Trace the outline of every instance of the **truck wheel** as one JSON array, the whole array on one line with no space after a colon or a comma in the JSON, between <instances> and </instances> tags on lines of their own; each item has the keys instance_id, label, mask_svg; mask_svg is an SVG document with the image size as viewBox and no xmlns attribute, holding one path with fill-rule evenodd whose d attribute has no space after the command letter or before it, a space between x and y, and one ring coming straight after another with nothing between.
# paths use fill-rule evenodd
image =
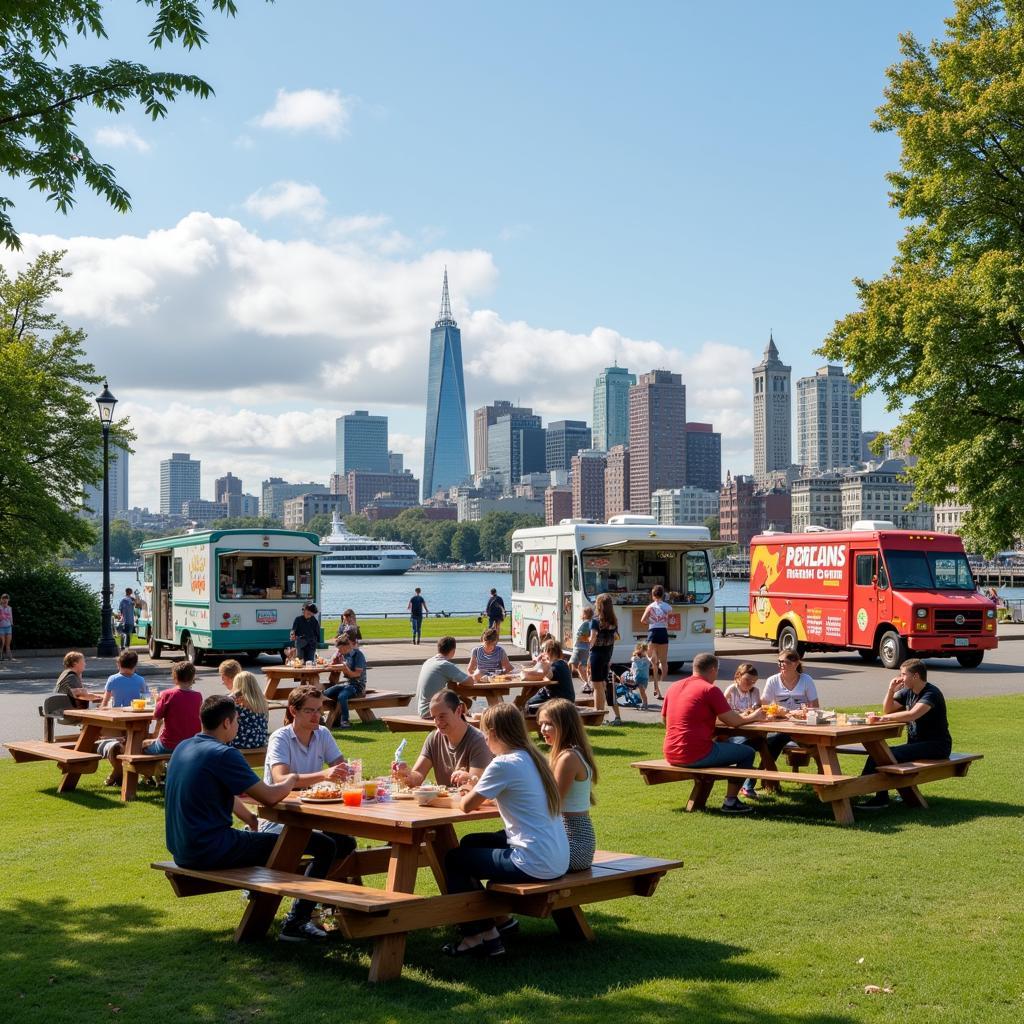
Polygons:
<instances>
[{"instance_id":1,"label":"truck wheel","mask_svg":"<svg viewBox=\"0 0 1024 1024\"><path fill-rule=\"evenodd\" d=\"M984 655L983 650L956 655L957 660L961 666L968 669L972 669L978 667L982 663Z\"/></svg>"},{"instance_id":2,"label":"truck wheel","mask_svg":"<svg viewBox=\"0 0 1024 1024\"><path fill-rule=\"evenodd\" d=\"M803 654L803 645L800 643L798 635L794 627L790 625L786 625L779 631L777 644L780 653L796 652L799 656Z\"/></svg>"},{"instance_id":3,"label":"truck wheel","mask_svg":"<svg viewBox=\"0 0 1024 1024\"><path fill-rule=\"evenodd\" d=\"M877 660L878 656L876 651L872 649L862 649L858 649L858 654L863 661L868 664L874 664Z\"/></svg>"},{"instance_id":4,"label":"truck wheel","mask_svg":"<svg viewBox=\"0 0 1024 1024\"><path fill-rule=\"evenodd\" d=\"M163 644L158 641L153 637L152 628L148 628L146 637L149 654L151 659L155 660L162 658L163 648Z\"/></svg>"},{"instance_id":5,"label":"truck wheel","mask_svg":"<svg viewBox=\"0 0 1024 1024\"><path fill-rule=\"evenodd\" d=\"M536 659L540 653L539 636L536 630L531 626L527 635L527 648L532 658Z\"/></svg>"},{"instance_id":6,"label":"truck wheel","mask_svg":"<svg viewBox=\"0 0 1024 1024\"><path fill-rule=\"evenodd\" d=\"M190 635L183 633L182 647L187 661L194 666L198 667L202 665L204 659L203 652L196 647Z\"/></svg>"},{"instance_id":7,"label":"truck wheel","mask_svg":"<svg viewBox=\"0 0 1024 1024\"><path fill-rule=\"evenodd\" d=\"M896 669L907 659L908 649L905 640L894 630L887 630L880 638L878 642L878 654L884 667L888 669Z\"/></svg>"}]
</instances>

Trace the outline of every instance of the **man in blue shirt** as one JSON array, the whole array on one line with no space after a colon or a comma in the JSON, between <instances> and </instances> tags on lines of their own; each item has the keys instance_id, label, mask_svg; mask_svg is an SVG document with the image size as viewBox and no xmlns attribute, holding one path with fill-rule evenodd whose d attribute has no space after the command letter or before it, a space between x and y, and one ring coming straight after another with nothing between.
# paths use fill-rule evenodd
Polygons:
<instances>
[{"instance_id":1,"label":"man in blue shirt","mask_svg":"<svg viewBox=\"0 0 1024 1024\"><path fill-rule=\"evenodd\" d=\"M414 644L420 644L423 614L430 614L427 604L421 593L421 588L416 587L413 595L410 599L407 606L410 616L410 621L412 632L412 639Z\"/></svg>"},{"instance_id":2,"label":"man in blue shirt","mask_svg":"<svg viewBox=\"0 0 1024 1024\"><path fill-rule=\"evenodd\" d=\"M131 637L135 630L135 603L132 588L126 588L125 596L120 600L118 608L121 618L118 630L122 638L122 650L130 648Z\"/></svg>"},{"instance_id":3,"label":"man in blue shirt","mask_svg":"<svg viewBox=\"0 0 1024 1024\"><path fill-rule=\"evenodd\" d=\"M360 649L354 647L348 634L340 634L335 641L338 654L343 659L334 666L345 677L345 681L328 687L324 691L323 696L337 702L340 716L337 727L342 728L350 728L348 701L351 697L360 696L365 692L367 664L365 656Z\"/></svg>"},{"instance_id":4,"label":"man in blue shirt","mask_svg":"<svg viewBox=\"0 0 1024 1024\"><path fill-rule=\"evenodd\" d=\"M257 819L238 797L246 793L265 805L275 805L292 791L298 777L292 772L273 785L260 780L237 749L230 746L238 727L237 706L227 694L206 697L199 712L203 731L177 745L168 765L165 795L165 826L167 847L181 867L210 870L266 864L277 841L277 834L257 832ZM310 921L314 903L295 900L278 936L283 941L326 940L326 933ZM306 850L315 856L306 873L311 877L325 877L333 861L334 843L323 835L313 838ZM251 832L233 828L233 812L250 826Z\"/></svg>"}]
</instances>

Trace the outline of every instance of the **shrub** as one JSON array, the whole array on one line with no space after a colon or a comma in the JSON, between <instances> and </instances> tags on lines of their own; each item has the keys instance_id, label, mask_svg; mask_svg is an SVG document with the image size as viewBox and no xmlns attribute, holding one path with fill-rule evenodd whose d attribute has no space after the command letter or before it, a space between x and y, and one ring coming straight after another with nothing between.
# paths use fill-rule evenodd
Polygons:
<instances>
[{"instance_id":1,"label":"shrub","mask_svg":"<svg viewBox=\"0 0 1024 1024\"><path fill-rule=\"evenodd\" d=\"M0 571L0 593L9 593L14 616L13 649L66 648L95 648L100 632L100 600L98 595L63 567L55 564L44 564L32 568Z\"/></svg>"}]
</instances>

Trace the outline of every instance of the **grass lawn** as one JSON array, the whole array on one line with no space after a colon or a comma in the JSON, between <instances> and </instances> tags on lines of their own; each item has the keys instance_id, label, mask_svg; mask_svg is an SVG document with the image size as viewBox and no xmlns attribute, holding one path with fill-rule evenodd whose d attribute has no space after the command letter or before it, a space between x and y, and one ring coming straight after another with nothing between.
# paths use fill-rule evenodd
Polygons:
<instances>
[{"instance_id":1,"label":"grass lawn","mask_svg":"<svg viewBox=\"0 0 1024 1024\"><path fill-rule=\"evenodd\" d=\"M601 847L685 859L685 867L665 878L654 897L599 904L588 913L599 940L590 946L561 943L552 925L526 918L504 964L492 965L443 959L440 931L412 935L402 981L377 988L366 985L369 945L332 944L328 950L264 943L239 948L230 937L243 909L235 892L178 900L148 862L164 858L162 796L149 788L130 806L101 785L104 772L85 777L77 793L58 798L54 765L0 763L2 972L7 1019L19 1022L167 1021L254 1022L441 1022L455 1024L607 1021L611 1024L846 1024L850 1022L1016 1022L1024 1018L1024 969L1021 965L1024 896L1019 885L1023 799L1016 762L1024 697L950 702L956 749L986 754L967 776L927 786L928 811L895 808L840 829L812 792L791 788L746 818L683 813L684 785L644 786L628 761L660 754L660 727L639 724L591 731L602 772L594 818ZM379 727L357 727L338 736L345 753L361 757L370 772L387 766L397 739ZM866 984L893 987L892 995L866 995Z\"/></svg>"},{"instance_id":2,"label":"grass lawn","mask_svg":"<svg viewBox=\"0 0 1024 1024\"><path fill-rule=\"evenodd\" d=\"M429 617L423 620L421 637L435 639L445 635L460 637L478 637L487 627L486 618L481 622L474 616ZM411 639L411 627L408 617L390 617L385 618L359 618L359 627L364 639ZM323 619L324 635L328 644L337 634L340 619ZM510 638L511 623L507 618L502 630L502 638L507 642Z\"/></svg>"}]
</instances>

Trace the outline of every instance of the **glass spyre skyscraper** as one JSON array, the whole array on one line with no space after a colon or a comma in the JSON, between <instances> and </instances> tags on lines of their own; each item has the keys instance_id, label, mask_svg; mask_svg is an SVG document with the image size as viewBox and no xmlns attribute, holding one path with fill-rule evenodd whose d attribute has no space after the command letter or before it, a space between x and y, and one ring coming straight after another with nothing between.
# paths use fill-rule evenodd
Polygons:
<instances>
[{"instance_id":1,"label":"glass spyre skyscraper","mask_svg":"<svg viewBox=\"0 0 1024 1024\"><path fill-rule=\"evenodd\" d=\"M460 332L450 307L447 273L445 268L440 313L431 333L428 377L423 478L423 496L428 499L438 490L462 483L470 475L466 407Z\"/></svg>"}]
</instances>

